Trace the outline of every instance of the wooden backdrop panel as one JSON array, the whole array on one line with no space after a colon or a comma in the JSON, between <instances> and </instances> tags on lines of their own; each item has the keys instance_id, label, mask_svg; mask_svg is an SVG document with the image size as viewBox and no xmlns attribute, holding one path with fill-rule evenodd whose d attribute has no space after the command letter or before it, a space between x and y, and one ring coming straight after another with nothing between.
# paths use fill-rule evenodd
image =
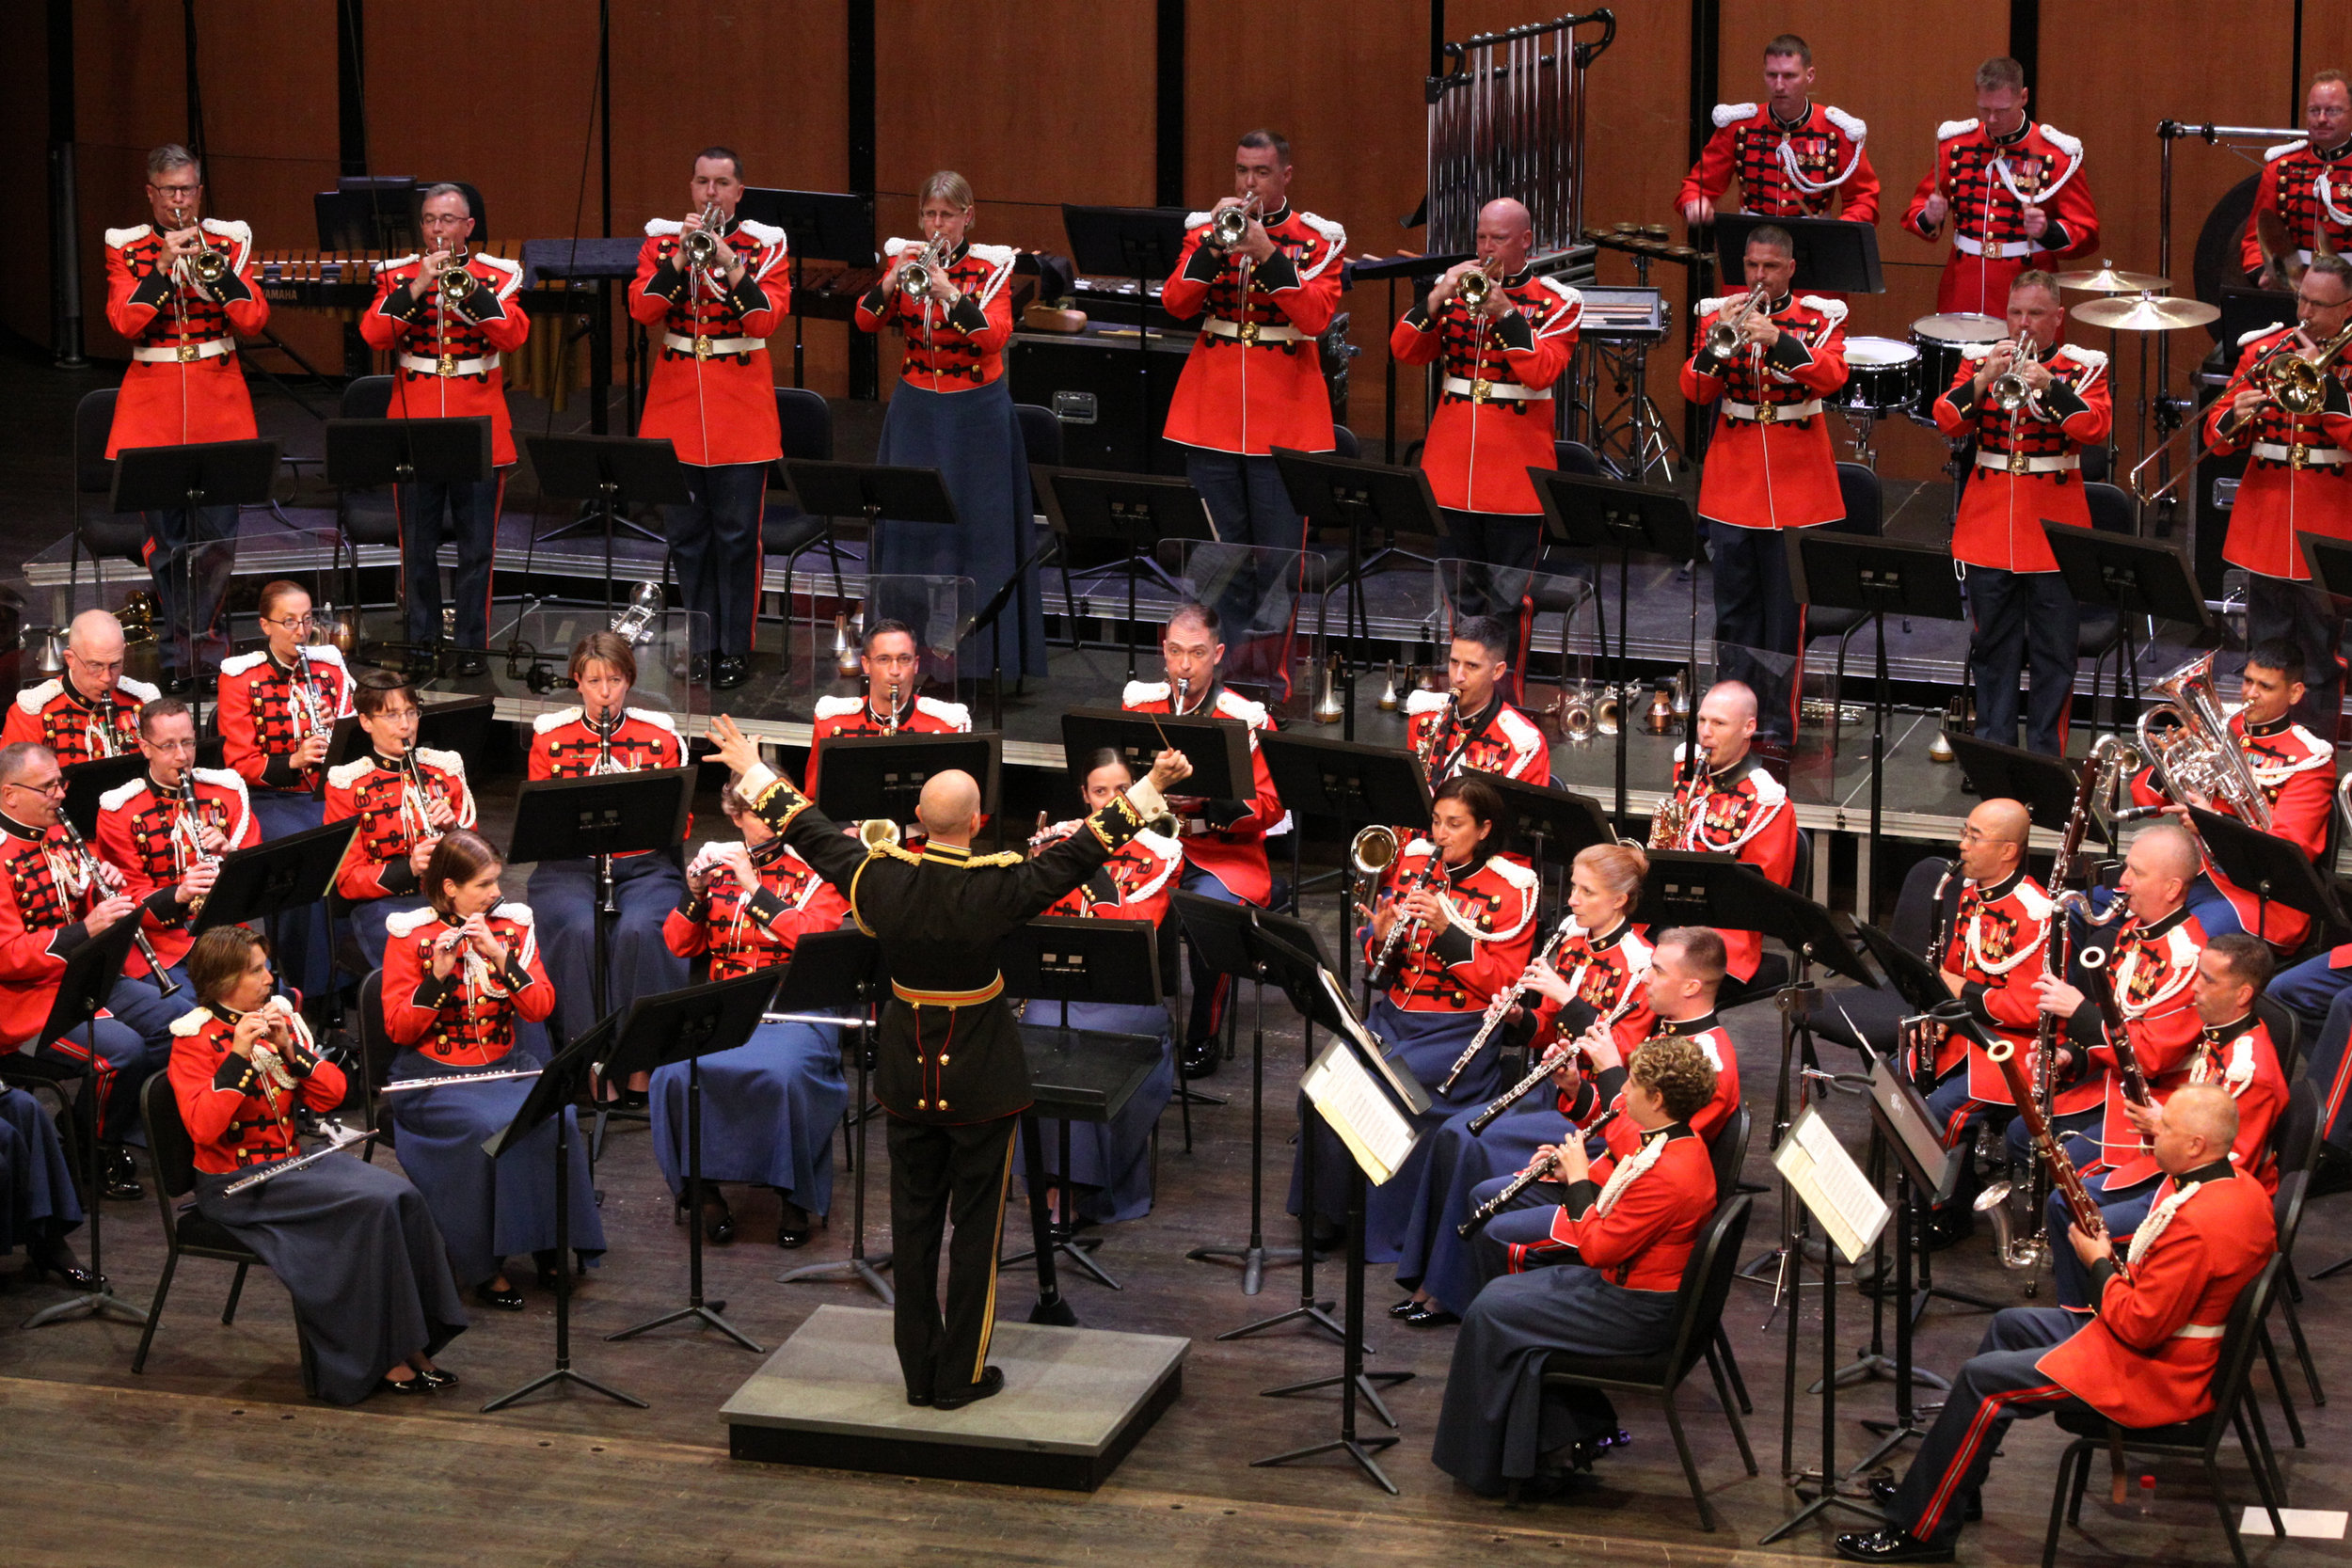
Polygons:
<instances>
[{"instance_id":1,"label":"wooden backdrop panel","mask_svg":"<svg viewBox=\"0 0 2352 1568\"><path fill-rule=\"evenodd\" d=\"M22 4L16 9L9 37L19 62L0 78L0 197L12 217L12 246L0 271L7 283L0 291L0 326L45 347L52 340L51 248L47 169L50 107L45 62L48 42L47 8Z\"/></svg>"}]
</instances>

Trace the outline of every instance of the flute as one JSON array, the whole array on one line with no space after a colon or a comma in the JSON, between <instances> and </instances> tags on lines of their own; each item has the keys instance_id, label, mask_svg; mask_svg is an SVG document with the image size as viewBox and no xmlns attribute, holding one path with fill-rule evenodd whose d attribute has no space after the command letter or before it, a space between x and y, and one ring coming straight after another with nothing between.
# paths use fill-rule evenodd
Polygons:
<instances>
[{"instance_id":1,"label":"flute","mask_svg":"<svg viewBox=\"0 0 2352 1568\"><path fill-rule=\"evenodd\" d=\"M377 1135L373 1131L352 1132L336 1119L323 1123L322 1130L329 1140L326 1146L306 1155L266 1165L225 1188L222 1196L231 1196L261 1184L286 1173L313 1164L339 1150L370 1141Z\"/></svg>"},{"instance_id":2,"label":"flute","mask_svg":"<svg viewBox=\"0 0 2352 1568\"><path fill-rule=\"evenodd\" d=\"M389 1082L382 1092L388 1094L456 1084L474 1084L541 1076L543 1069L513 1069L475 1074L456 1073Z\"/></svg>"}]
</instances>

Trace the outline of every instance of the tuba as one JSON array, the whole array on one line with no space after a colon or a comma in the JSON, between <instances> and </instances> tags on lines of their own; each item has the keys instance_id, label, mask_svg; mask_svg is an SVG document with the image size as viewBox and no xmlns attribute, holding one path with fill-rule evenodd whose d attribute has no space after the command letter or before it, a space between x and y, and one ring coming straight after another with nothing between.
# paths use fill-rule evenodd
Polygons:
<instances>
[{"instance_id":1,"label":"tuba","mask_svg":"<svg viewBox=\"0 0 2352 1568\"><path fill-rule=\"evenodd\" d=\"M2152 689L2153 701L2137 721L2138 751L2149 761L2162 792L2172 801L2185 802L2199 795L2227 806L2239 819L2265 833L2272 828L2270 804L2230 728L2210 674L2215 655L2207 653L2166 676ZM2160 729L2155 721L2168 714L2175 722Z\"/></svg>"}]
</instances>

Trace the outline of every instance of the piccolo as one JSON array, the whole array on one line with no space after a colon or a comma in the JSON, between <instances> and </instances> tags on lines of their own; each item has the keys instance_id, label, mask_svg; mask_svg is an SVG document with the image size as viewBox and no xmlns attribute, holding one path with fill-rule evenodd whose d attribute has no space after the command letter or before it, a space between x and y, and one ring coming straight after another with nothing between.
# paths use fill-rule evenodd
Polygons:
<instances>
[{"instance_id":1,"label":"piccolo","mask_svg":"<svg viewBox=\"0 0 2352 1568\"><path fill-rule=\"evenodd\" d=\"M457 1084L475 1084L541 1076L542 1069L504 1070L485 1073L456 1073L389 1082L382 1091L388 1094Z\"/></svg>"},{"instance_id":2,"label":"piccolo","mask_svg":"<svg viewBox=\"0 0 2352 1568\"><path fill-rule=\"evenodd\" d=\"M259 1185L289 1172L313 1164L337 1151L368 1142L377 1135L373 1131L352 1132L338 1120L323 1123L323 1131L329 1140L326 1146L306 1155L267 1165L228 1185L223 1191L223 1196L231 1196Z\"/></svg>"},{"instance_id":3,"label":"piccolo","mask_svg":"<svg viewBox=\"0 0 2352 1568\"><path fill-rule=\"evenodd\" d=\"M1457 1235L1468 1237L1489 1221L1528 1187L1552 1175L1557 1168L1558 1157L1556 1151L1535 1161L1473 1212L1457 1228ZM1587 1137L1601 1131L1621 1113L1613 1107L1583 1129L1571 1129L1571 1136Z\"/></svg>"}]
</instances>

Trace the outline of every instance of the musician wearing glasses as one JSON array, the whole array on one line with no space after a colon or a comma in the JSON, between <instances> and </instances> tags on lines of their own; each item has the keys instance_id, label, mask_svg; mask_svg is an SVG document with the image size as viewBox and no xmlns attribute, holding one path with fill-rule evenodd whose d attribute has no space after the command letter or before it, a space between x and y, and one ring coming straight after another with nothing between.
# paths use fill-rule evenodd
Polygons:
<instances>
[{"instance_id":1,"label":"musician wearing glasses","mask_svg":"<svg viewBox=\"0 0 2352 1568\"><path fill-rule=\"evenodd\" d=\"M155 687L124 675L125 636L118 618L103 610L88 610L73 617L64 641L64 673L19 690L0 726L0 744L24 740L47 746L64 767L90 759L126 755L137 745L140 708L159 695Z\"/></svg>"},{"instance_id":2,"label":"musician wearing glasses","mask_svg":"<svg viewBox=\"0 0 2352 1568\"><path fill-rule=\"evenodd\" d=\"M985 604L1009 581L1026 557L1034 523L1025 448L1002 356L1014 329L1010 283L1016 251L971 241L977 208L970 185L961 174L944 170L929 176L918 192L921 239L889 239L880 278L855 307L854 325L870 335L891 327L904 341L899 383L888 404L875 462L937 469L956 507L957 525L882 519L873 543L873 571L886 575L970 578L978 603ZM1045 674L1042 596L1033 565L1023 579L1019 600L995 625L1010 634L1001 663L1009 673ZM907 614L889 593L878 590L883 614ZM968 650L983 665L997 650Z\"/></svg>"},{"instance_id":3,"label":"musician wearing glasses","mask_svg":"<svg viewBox=\"0 0 2352 1568\"><path fill-rule=\"evenodd\" d=\"M1265 842L1267 835L1286 830L1289 823L1256 740L1256 732L1277 726L1263 705L1240 696L1221 682L1226 652L1218 611L1207 605L1188 601L1172 610L1161 643L1167 681L1130 681L1122 692L1122 707L1129 712L1223 718L1248 728L1253 792L1249 799L1215 800L1196 796L1172 797L1168 803L1178 819L1185 863L1182 891L1229 903L1265 906L1273 886ZM1188 968L1193 995L1181 1067L1186 1078L1207 1077L1216 1070L1228 977L1209 972L1195 954Z\"/></svg>"},{"instance_id":4,"label":"musician wearing glasses","mask_svg":"<svg viewBox=\"0 0 2352 1568\"><path fill-rule=\"evenodd\" d=\"M816 700L806 785L813 799L816 795L823 742L837 736L965 734L973 728L967 705L917 692L922 680L920 645L912 628L903 622L880 618L865 630L859 662L865 690L860 696L825 696Z\"/></svg>"},{"instance_id":5,"label":"musician wearing glasses","mask_svg":"<svg viewBox=\"0 0 2352 1568\"><path fill-rule=\"evenodd\" d=\"M776 1244L788 1249L804 1245L829 1209L833 1186L832 1138L847 1099L839 1029L804 1021L763 1022L745 1045L701 1057L701 1150L705 1236L721 1245L735 1238L736 1222L719 1182L766 1185L780 1203ZM841 927L850 905L729 785L721 792L722 810L740 839L705 844L687 867L685 899L667 917L663 934L672 951L685 959L707 958L707 980L720 981L787 964L802 935ZM689 1065L680 1061L655 1069L651 1086L654 1152L682 1224L693 1222L688 1213Z\"/></svg>"},{"instance_id":6,"label":"musician wearing glasses","mask_svg":"<svg viewBox=\"0 0 2352 1568\"><path fill-rule=\"evenodd\" d=\"M2352 250L2352 179L2347 179L2347 154L2352 154L2352 87L2342 71L2325 70L2314 73L2305 100L2306 136L2267 150L2242 243L2241 261L2249 281L2263 289L2293 290L2315 254Z\"/></svg>"},{"instance_id":7,"label":"musician wearing glasses","mask_svg":"<svg viewBox=\"0 0 2352 1568\"><path fill-rule=\"evenodd\" d=\"M1630 917L1648 866L1645 853L1631 845L1590 845L1578 853L1570 871L1567 920L1539 944L1517 985L1498 994L1480 1022L1492 1049L1533 1027L1527 1053L1531 1065L1553 1064L1544 1081L1527 1080L1524 1093L1502 1109L1512 1089L1478 1110L1455 1113L1431 1134L1409 1224L1399 1244L1396 1279L1410 1293L1389 1307L1391 1316L1417 1327L1454 1322L1476 1291L1477 1280L1456 1227L1473 1207L1472 1193L1491 1178L1522 1169L1539 1148L1566 1137L1571 1125L1588 1122L1604 1103L1596 1076L1584 1070L1581 1042L1587 1033L1606 1034L1619 1053L1627 1053L1655 1031L1647 993L1654 950Z\"/></svg>"},{"instance_id":8,"label":"musician wearing glasses","mask_svg":"<svg viewBox=\"0 0 2352 1568\"><path fill-rule=\"evenodd\" d=\"M1413 690L1406 698L1407 745L1422 759L1431 786L1466 772L1495 774L1543 786L1549 782L1549 744L1538 722L1503 696L1514 645L1509 620L1480 615L1459 622L1450 645L1446 691Z\"/></svg>"},{"instance_id":9,"label":"musician wearing glasses","mask_svg":"<svg viewBox=\"0 0 2352 1568\"><path fill-rule=\"evenodd\" d=\"M430 905L391 917L380 988L386 1034L402 1051L391 1065L389 1095L401 1164L426 1198L460 1280L472 1284L477 1300L498 1310L521 1310L526 1303L505 1272L508 1256L531 1252L542 1289L554 1289L562 1260L556 1247L552 1120L491 1161L481 1145L510 1124L531 1088L529 1074L548 1060L545 1022L555 1007L555 991L540 961L532 911L503 898L497 850L471 831L454 827L442 836L423 873ZM570 1241L583 1265L605 1250L601 1219L573 1108L566 1106Z\"/></svg>"},{"instance_id":10,"label":"musician wearing glasses","mask_svg":"<svg viewBox=\"0 0 2352 1568\"><path fill-rule=\"evenodd\" d=\"M687 610L696 614L694 657L719 689L733 689L746 680L758 587L760 525L769 467L781 456L780 426L767 338L785 322L790 299L784 231L735 214L744 189L740 157L727 147L710 147L695 157L690 185L691 208L681 220L650 219L628 297L630 316L658 338L638 436L670 439L687 473L691 499L663 509L664 525Z\"/></svg>"},{"instance_id":11,"label":"musician wearing glasses","mask_svg":"<svg viewBox=\"0 0 2352 1568\"><path fill-rule=\"evenodd\" d=\"M2013 278L2026 270L2051 268L2094 252L2100 232L2096 212L2082 172L2084 154L2081 141L2030 118L2023 68L2015 59L1997 57L1985 61L1974 74L1978 118L1940 124L1934 164L1915 190L1903 216L1903 227L1932 244L1949 224L1953 246L1939 280L1936 308L1939 313L2001 314Z\"/></svg>"},{"instance_id":12,"label":"musician wearing glasses","mask_svg":"<svg viewBox=\"0 0 2352 1568\"><path fill-rule=\"evenodd\" d=\"M198 742L193 713L182 699L164 698L149 705L139 715L139 746L148 765L145 774L103 795L93 840L100 856L124 875L126 894L141 902L142 929L163 965L182 981L181 966L193 941L190 926L215 881L221 855L261 844L262 836L243 777L232 770L197 768ZM135 951L130 968L144 969L144 956Z\"/></svg>"},{"instance_id":13,"label":"musician wearing glasses","mask_svg":"<svg viewBox=\"0 0 2352 1568\"><path fill-rule=\"evenodd\" d=\"M1402 318L1391 335L1391 355L1402 364L1443 364L1438 404L1431 417L1421 458L1449 533L1439 544L1443 559L1456 562L1454 593L1463 614L1508 613L1517 608L1540 551L1542 508L1528 469L1557 467L1552 388L1572 361L1583 308L1581 293L1552 277L1534 276L1527 262L1535 240L1531 214L1522 203L1504 197L1485 205L1475 228L1476 258L1449 269Z\"/></svg>"},{"instance_id":14,"label":"musician wearing glasses","mask_svg":"<svg viewBox=\"0 0 2352 1568\"><path fill-rule=\"evenodd\" d=\"M237 346L237 336L257 336L267 324L270 309L256 281L251 230L245 223L200 217L205 190L199 163L184 147L169 144L153 149L145 162L151 222L106 232L107 323L130 343L131 356L118 397L105 453L110 462L127 449L254 439L258 431ZM211 503L194 512L180 506L148 514L149 562L164 633L162 651L166 689L181 695L221 660L226 644L218 620L232 562L231 550L215 543L235 538L237 506Z\"/></svg>"},{"instance_id":15,"label":"musician wearing glasses","mask_svg":"<svg viewBox=\"0 0 2352 1568\"><path fill-rule=\"evenodd\" d=\"M2299 531L2352 540L2352 476L2347 475L2347 451L2352 450L2352 401L2348 401L2342 345L2323 368L2324 350L2352 325L2352 264L2334 255L2315 257L2297 280L2295 325L2279 325L2241 338L2235 372L2205 420L2204 432L2214 455L2249 454L2233 509L2223 549L2225 562L2247 570L2247 634L2253 643L2283 637L2296 647L2304 691L2295 716L2331 748L2336 742L2344 668L2338 653L2344 619L2332 599L2316 588L2296 535ZM2289 408L2280 391L2304 406Z\"/></svg>"},{"instance_id":16,"label":"musician wearing glasses","mask_svg":"<svg viewBox=\"0 0 2352 1568\"><path fill-rule=\"evenodd\" d=\"M2008 292L2006 338L1994 344L1965 346L1953 382L1932 406L1937 429L1952 440L1974 440L1976 457L1962 494L1952 549L1966 586L1971 621L1977 736L2016 745L2021 671L2030 656L2032 681L2025 746L2046 756L2061 756L2077 658L2078 608L2041 527L2045 520L2089 530L2091 523L2081 470L2081 452L2105 441L2112 423L2106 353L2058 342L2066 319L2056 277L2039 270L2019 274Z\"/></svg>"},{"instance_id":17,"label":"musician wearing glasses","mask_svg":"<svg viewBox=\"0 0 2352 1568\"><path fill-rule=\"evenodd\" d=\"M496 531L506 476L516 461L501 359L524 347L530 320L514 299L521 285L520 263L467 248L476 222L465 188L446 182L427 187L421 198L420 225L425 250L377 265L375 301L360 315L360 333L370 347L392 356L390 417L396 419L488 418L493 475L480 483L419 483L397 486L407 641L430 649L441 641L442 613L438 556L445 536L456 544L454 673L482 674L487 638Z\"/></svg>"},{"instance_id":18,"label":"musician wearing glasses","mask_svg":"<svg viewBox=\"0 0 2352 1568\"><path fill-rule=\"evenodd\" d=\"M1794 807L1784 785L1765 766L1752 744L1758 728L1756 692L1740 681L1723 681L1710 688L1700 703L1697 725L1698 759L1678 753L1669 792L1654 819L1649 848L1729 854L1753 865L1771 880L1787 887L1794 874L1799 838ZM1743 986L1756 978L1763 960L1760 932L1724 930L1729 977Z\"/></svg>"},{"instance_id":19,"label":"musician wearing glasses","mask_svg":"<svg viewBox=\"0 0 2352 1568\"><path fill-rule=\"evenodd\" d=\"M202 934L188 958L197 1006L171 1025L170 1081L179 1114L194 1148L197 1212L260 1255L290 1293L323 1399L348 1406L379 1392L412 1397L452 1387L459 1381L432 1359L469 1324L439 1231L422 1196L406 1177L351 1153L332 1153L231 1194L230 1187L297 1157L297 1111L330 1112L342 1104L348 1087L342 1069L321 1056L303 1023L275 989L266 940L246 927L223 925Z\"/></svg>"},{"instance_id":20,"label":"musician wearing glasses","mask_svg":"<svg viewBox=\"0 0 2352 1568\"><path fill-rule=\"evenodd\" d=\"M1868 128L1859 118L1811 98L1816 74L1810 44L1794 34L1781 34L1768 41L1762 54L1766 102L1715 105L1711 117L1715 130L1677 193L1677 206L1692 230L1711 223L1735 178L1740 186L1737 213L1789 217L1838 217L1864 225L1876 223L1881 185L1864 147Z\"/></svg>"},{"instance_id":21,"label":"musician wearing glasses","mask_svg":"<svg viewBox=\"0 0 2352 1568\"><path fill-rule=\"evenodd\" d=\"M1163 436L1185 449L1186 476L1204 499L1220 540L1287 550L1300 549L1305 531L1269 453L1275 446L1324 453L1335 450L1334 425L1317 341L1329 327L1340 304L1345 233L1340 225L1292 207L1290 143L1277 133L1261 129L1245 133L1234 152L1233 194L1186 219L1187 234L1175 270L1164 284L1161 303L1172 318L1201 323L1170 403Z\"/></svg>"},{"instance_id":22,"label":"musician wearing glasses","mask_svg":"<svg viewBox=\"0 0 2352 1568\"><path fill-rule=\"evenodd\" d=\"M1697 511L1709 524L1718 642L1794 657L1802 649L1803 610L1794 600L1782 531L1838 521L1846 515L1823 399L1846 385L1843 301L1794 293L1794 241L1786 230L1767 224L1751 231L1743 256L1745 295L1700 302L1697 350L1680 372L1681 391L1692 404L1718 404L1718 418L1704 464ZM1764 741L1784 752L1793 741L1797 691L1793 678L1768 673L1757 659L1725 651L1724 664L1756 671L1749 685L1775 693L1761 714Z\"/></svg>"},{"instance_id":23,"label":"musician wearing glasses","mask_svg":"<svg viewBox=\"0 0 2352 1568\"><path fill-rule=\"evenodd\" d=\"M1435 789L1429 833L1403 847L1389 867L1384 893L1359 934L1375 999L1365 1023L1389 1047L1391 1058L1428 1087L1432 1103L1420 1119L1424 1132L1458 1113L1483 1107L1502 1086L1496 1051L1482 1052L1457 1075L1452 1071L1494 998L1526 970L1535 941L1534 917L1540 891L1535 873L1501 853L1514 828L1510 807L1490 783L1473 773L1449 780ZM1367 1207L1366 1257L1372 1261L1394 1262L1414 1215L1414 1199L1429 1148L1425 1138L1391 1180L1372 1191ZM1348 1153L1320 1119L1311 1129L1315 1141L1315 1218L1319 1227L1337 1227L1344 1217ZM1294 1166L1291 1212L1303 1212L1303 1165Z\"/></svg>"},{"instance_id":24,"label":"musician wearing glasses","mask_svg":"<svg viewBox=\"0 0 2352 1568\"><path fill-rule=\"evenodd\" d=\"M422 875L432 852L449 829L477 827L477 810L460 753L415 745L420 717L415 690L405 676L379 669L363 672L357 679L354 703L360 727L370 739L370 752L328 771L325 816L328 823L358 818L358 831L336 878L336 894L350 903L355 938L370 967L383 965L389 918L424 906Z\"/></svg>"}]
</instances>

